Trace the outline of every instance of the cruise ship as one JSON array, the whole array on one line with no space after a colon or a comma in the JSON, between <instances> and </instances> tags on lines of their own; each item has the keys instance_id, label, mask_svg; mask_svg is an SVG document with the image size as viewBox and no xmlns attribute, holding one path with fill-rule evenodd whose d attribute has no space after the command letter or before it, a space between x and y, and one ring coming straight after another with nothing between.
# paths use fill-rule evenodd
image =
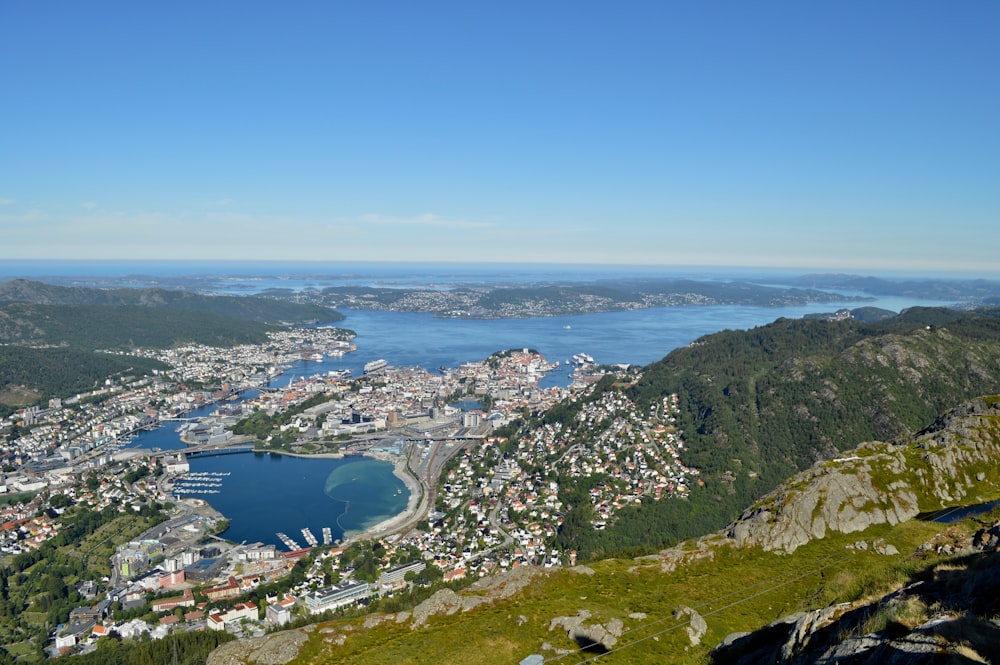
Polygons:
<instances>
[{"instance_id":1,"label":"cruise ship","mask_svg":"<svg viewBox=\"0 0 1000 665\"><path fill-rule=\"evenodd\" d=\"M377 359L379 360L370 361L364 365L364 374L370 374L379 371L385 368L388 364L385 359Z\"/></svg>"}]
</instances>

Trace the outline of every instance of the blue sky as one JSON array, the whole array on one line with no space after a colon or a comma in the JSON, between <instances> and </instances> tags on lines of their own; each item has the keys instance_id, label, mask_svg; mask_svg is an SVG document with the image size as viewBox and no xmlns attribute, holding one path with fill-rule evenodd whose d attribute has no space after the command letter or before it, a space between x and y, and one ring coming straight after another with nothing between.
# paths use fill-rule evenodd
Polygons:
<instances>
[{"instance_id":1,"label":"blue sky","mask_svg":"<svg viewBox=\"0 0 1000 665\"><path fill-rule=\"evenodd\" d=\"M222 259L524 262L747 266L1000 273L1000 2L989 0L954 2L312 2L43 2L0 0L0 259Z\"/></svg>"}]
</instances>

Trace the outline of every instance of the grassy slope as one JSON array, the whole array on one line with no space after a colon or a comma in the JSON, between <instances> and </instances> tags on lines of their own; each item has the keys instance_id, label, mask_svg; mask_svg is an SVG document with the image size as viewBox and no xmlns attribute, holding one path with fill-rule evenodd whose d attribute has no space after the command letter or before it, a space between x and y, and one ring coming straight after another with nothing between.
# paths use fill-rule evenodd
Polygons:
<instances>
[{"instance_id":1,"label":"grassy slope","mask_svg":"<svg viewBox=\"0 0 1000 665\"><path fill-rule=\"evenodd\" d=\"M561 569L538 581L513 598L465 613L431 618L426 628L416 629L390 622L370 629L361 629L362 620L330 622L311 634L310 643L293 663L406 664L466 663L471 664L515 663L531 653L542 653L548 659L557 657L555 650L542 651L542 644L575 652L556 662L579 663L591 654L580 652L562 629L548 630L552 618L575 615L584 608L592 613L589 625L619 617L627 628L617 647L621 649L600 658L601 663L702 663L710 648L732 632L753 630L792 612L859 598L894 585L940 560L935 554L913 559L905 554L890 557L845 548L848 543L882 538L907 554L944 528L940 525L914 521L892 528L880 525L860 534L838 535L810 543L789 556L753 550L718 549L714 558L694 562L665 574L654 559L602 561L592 566L594 576ZM672 617L679 606L692 607L704 616L710 628L701 646L692 647L684 630L687 624ZM348 636L344 646L331 645L326 638L345 631ZM632 613L646 613L646 619L629 618Z\"/></svg>"}]
</instances>

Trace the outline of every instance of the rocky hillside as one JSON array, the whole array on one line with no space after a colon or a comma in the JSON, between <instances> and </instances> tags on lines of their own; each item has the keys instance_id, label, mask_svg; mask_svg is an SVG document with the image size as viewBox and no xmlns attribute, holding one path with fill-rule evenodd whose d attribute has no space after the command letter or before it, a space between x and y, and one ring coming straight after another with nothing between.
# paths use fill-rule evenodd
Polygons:
<instances>
[{"instance_id":1,"label":"rocky hillside","mask_svg":"<svg viewBox=\"0 0 1000 665\"><path fill-rule=\"evenodd\" d=\"M770 550L792 551L812 539L824 537L828 531L847 533L862 531L875 524L897 524L924 512L934 511L948 506L979 503L1000 496L1000 398L992 397L972 401L949 412L906 443L875 442L863 444L846 455L818 465L794 477L743 514L726 532L741 546L754 545Z\"/></svg>"},{"instance_id":2,"label":"rocky hillside","mask_svg":"<svg viewBox=\"0 0 1000 665\"><path fill-rule=\"evenodd\" d=\"M651 403L665 392L681 396L682 423L692 453L687 462L709 474L748 474L769 489L794 473L866 440L891 440L914 432L958 402L1000 390L1000 310L990 309L967 313L941 308L913 308L896 317L873 324L856 321L782 320L747 331L726 331L700 339L648 368L634 390L638 399Z\"/></svg>"},{"instance_id":3,"label":"rocky hillside","mask_svg":"<svg viewBox=\"0 0 1000 665\"><path fill-rule=\"evenodd\" d=\"M677 424L685 442L682 463L700 471L700 484L692 488L687 501L650 501L621 512L606 529L583 535L577 549L589 557L636 551L653 543L659 547L722 528L788 478L820 461L844 457L844 451L863 441L891 441L912 435L957 403L1000 391L1000 309L963 312L941 308L915 308L883 322L867 323L854 320L785 320L744 331L724 331L700 339L644 369L641 378L623 393L638 413L645 413L671 392L679 397Z\"/></svg>"},{"instance_id":4,"label":"rocky hillside","mask_svg":"<svg viewBox=\"0 0 1000 665\"><path fill-rule=\"evenodd\" d=\"M710 661L713 665L800 664L918 665L944 663L1000 663L1000 547L1000 521L957 543L947 542L949 533L926 546L955 552L957 559L922 571L901 588L876 599L853 603L839 603L817 610L789 615L751 633L737 633L729 636L712 651Z\"/></svg>"}]
</instances>

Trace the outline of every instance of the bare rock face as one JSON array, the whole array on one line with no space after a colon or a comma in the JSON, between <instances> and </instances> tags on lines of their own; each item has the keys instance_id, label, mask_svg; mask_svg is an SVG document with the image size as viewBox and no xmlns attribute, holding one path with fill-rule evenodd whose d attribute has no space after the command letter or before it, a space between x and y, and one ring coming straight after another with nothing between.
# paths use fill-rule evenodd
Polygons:
<instances>
[{"instance_id":1,"label":"bare rock face","mask_svg":"<svg viewBox=\"0 0 1000 665\"><path fill-rule=\"evenodd\" d=\"M252 662L256 665L284 665L294 659L309 638L304 631L290 630L263 637L238 640L221 645L210 654L206 661L206 665L241 665Z\"/></svg>"},{"instance_id":2,"label":"bare rock face","mask_svg":"<svg viewBox=\"0 0 1000 665\"><path fill-rule=\"evenodd\" d=\"M837 459L816 466L796 476L759 502L726 529L726 535L742 546L760 546L767 550L791 552L811 540L824 537L828 531L847 533L859 532L875 524L896 524L914 517L921 511L964 502L983 494L995 494L1000 486L1000 402L993 397L974 401L954 410L904 444L874 442L865 444Z\"/></svg>"}]
</instances>

